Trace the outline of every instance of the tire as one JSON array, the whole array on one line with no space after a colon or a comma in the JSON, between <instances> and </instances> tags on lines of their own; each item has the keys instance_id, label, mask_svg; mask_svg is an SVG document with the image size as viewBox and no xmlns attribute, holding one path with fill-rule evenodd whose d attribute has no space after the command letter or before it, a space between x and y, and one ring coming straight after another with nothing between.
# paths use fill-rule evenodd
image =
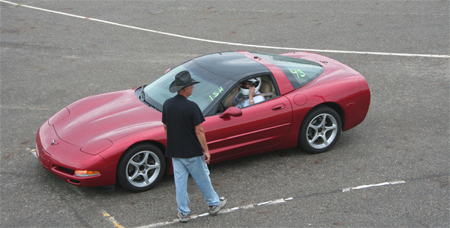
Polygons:
<instances>
[{"instance_id":1,"label":"tire","mask_svg":"<svg viewBox=\"0 0 450 228\"><path fill-rule=\"evenodd\" d=\"M159 148L151 144L138 144L127 150L122 156L118 164L117 173L117 179L119 184L128 191L135 192L140 192L149 190L157 185L157 183L161 180L165 173L165 157Z\"/></svg>"},{"instance_id":2,"label":"tire","mask_svg":"<svg viewBox=\"0 0 450 228\"><path fill-rule=\"evenodd\" d=\"M321 153L327 151L335 145L338 140L340 136L342 127L342 123L339 114L333 109L327 106L318 106L308 113L305 117L300 128L299 137L299 145L301 149L309 153L314 153L312 154Z\"/></svg>"}]
</instances>

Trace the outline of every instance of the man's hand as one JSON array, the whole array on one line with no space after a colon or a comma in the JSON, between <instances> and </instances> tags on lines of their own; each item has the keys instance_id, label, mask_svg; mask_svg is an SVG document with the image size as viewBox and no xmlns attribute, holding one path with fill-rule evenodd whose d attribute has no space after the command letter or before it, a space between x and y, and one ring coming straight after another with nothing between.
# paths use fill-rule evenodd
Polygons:
<instances>
[{"instance_id":1,"label":"man's hand","mask_svg":"<svg viewBox=\"0 0 450 228\"><path fill-rule=\"evenodd\" d=\"M255 93L255 87L253 86L252 85L249 89L249 98L252 100Z\"/></svg>"},{"instance_id":2,"label":"man's hand","mask_svg":"<svg viewBox=\"0 0 450 228\"><path fill-rule=\"evenodd\" d=\"M210 160L210 155L209 151L204 151L203 155L204 153L204 159L206 164L209 164Z\"/></svg>"}]
</instances>

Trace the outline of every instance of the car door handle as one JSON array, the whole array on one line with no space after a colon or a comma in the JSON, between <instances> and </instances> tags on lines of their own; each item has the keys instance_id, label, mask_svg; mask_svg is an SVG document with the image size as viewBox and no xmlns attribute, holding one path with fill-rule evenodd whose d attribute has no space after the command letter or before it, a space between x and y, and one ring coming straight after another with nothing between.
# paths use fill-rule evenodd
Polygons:
<instances>
[{"instance_id":1,"label":"car door handle","mask_svg":"<svg viewBox=\"0 0 450 228\"><path fill-rule=\"evenodd\" d=\"M274 106L273 105L272 110L281 110L285 108L285 105L283 104L279 104Z\"/></svg>"}]
</instances>

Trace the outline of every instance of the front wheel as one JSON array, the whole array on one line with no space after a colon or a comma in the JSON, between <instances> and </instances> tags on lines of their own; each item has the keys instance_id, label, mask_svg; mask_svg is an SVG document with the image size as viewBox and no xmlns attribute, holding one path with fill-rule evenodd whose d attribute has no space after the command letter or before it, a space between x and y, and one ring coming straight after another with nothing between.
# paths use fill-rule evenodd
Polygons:
<instances>
[{"instance_id":1,"label":"front wheel","mask_svg":"<svg viewBox=\"0 0 450 228\"><path fill-rule=\"evenodd\" d=\"M340 135L342 127L341 119L337 112L331 108L327 106L319 106L306 115L303 121L300 129L299 138L299 142L300 148L310 153L321 153L326 151L333 147L337 141Z\"/></svg>"},{"instance_id":2,"label":"front wheel","mask_svg":"<svg viewBox=\"0 0 450 228\"><path fill-rule=\"evenodd\" d=\"M146 191L154 187L162 178L165 172L165 157L159 148L151 144L139 144L141 145L136 145L127 150L122 157L119 162L117 170L117 178L120 185L127 190L134 192L139 192Z\"/></svg>"}]
</instances>

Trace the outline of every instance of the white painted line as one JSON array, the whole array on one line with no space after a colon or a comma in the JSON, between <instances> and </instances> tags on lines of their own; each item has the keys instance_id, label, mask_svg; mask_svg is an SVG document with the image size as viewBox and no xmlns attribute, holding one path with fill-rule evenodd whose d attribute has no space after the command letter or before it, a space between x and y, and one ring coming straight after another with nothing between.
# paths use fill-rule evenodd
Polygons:
<instances>
[{"instance_id":1,"label":"white painted line","mask_svg":"<svg viewBox=\"0 0 450 228\"><path fill-rule=\"evenodd\" d=\"M399 184L407 183L406 182L402 180L400 181L396 181L388 182L392 185Z\"/></svg>"},{"instance_id":2,"label":"white painted line","mask_svg":"<svg viewBox=\"0 0 450 228\"><path fill-rule=\"evenodd\" d=\"M283 199L277 199L279 200L275 200L270 203L272 204L284 203L287 202Z\"/></svg>"},{"instance_id":3,"label":"white painted line","mask_svg":"<svg viewBox=\"0 0 450 228\"><path fill-rule=\"evenodd\" d=\"M245 205L247 206L242 206L239 208L244 209L249 209L254 208L254 205Z\"/></svg>"},{"instance_id":4,"label":"white painted line","mask_svg":"<svg viewBox=\"0 0 450 228\"><path fill-rule=\"evenodd\" d=\"M286 200L292 200L293 198L294 197L290 197L285 200L286 199L279 199L271 201L268 201L256 204L252 204L244 206L238 207L234 207L230 209L223 209L219 211L219 214L223 214L230 213L236 211L240 209L250 209L255 207L256 206L272 205L286 202ZM174 219L173 221L169 222L170 221L156 223L143 226L136 228L145 228L156 227L174 224L179 222L179 219ZM209 213L205 213L203 214L190 216L191 220L196 219L202 217L209 216Z\"/></svg>"},{"instance_id":5,"label":"white painted line","mask_svg":"<svg viewBox=\"0 0 450 228\"><path fill-rule=\"evenodd\" d=\"M148 29L117 23L104 20L86 17L57 11L40 8L8 1L0 0L0 2L13 5L32 9L62 15L76 18L89 20L98 22L132 29L154 33L168 36L204 42L227 45L245 47L261 48L270 49L286 50L293 51L300 51L321 52L330 53L353 54L371 55L390 56L417 57L440 58L450 58L450 55L423 54L398 53L376 52L351 51L337 50L316 49L312 49L289 47L282 47L272 46L258 45L221 41L206 39L199 38L187 36L171 33Z\"/></svg>"},{"instance_id":6,"label":"white painted line","mask_svg":"<svg viewBox=\"0 0 450 228\"><path fill-rule=\"evenodd\" d=\"M404 181L394 181L390 182L386 182L375 184L363 185L355 187L345 188L341 191L344 192L348 192L352 190L356 190L368 188L375 187L377 187L389 185L402 184L407 182Z\"/></svg>"},{"instance_id":7,"label":"white painted line","mask_svg":"<svg viewBox=\"0 0 450 228\"><path fill-rule=\"evenodd\" d=\"M270 201L266 202L265 202L257 204L256 206L260 206L265 205L270 203Z\"/></svg>"}]
</instances>

